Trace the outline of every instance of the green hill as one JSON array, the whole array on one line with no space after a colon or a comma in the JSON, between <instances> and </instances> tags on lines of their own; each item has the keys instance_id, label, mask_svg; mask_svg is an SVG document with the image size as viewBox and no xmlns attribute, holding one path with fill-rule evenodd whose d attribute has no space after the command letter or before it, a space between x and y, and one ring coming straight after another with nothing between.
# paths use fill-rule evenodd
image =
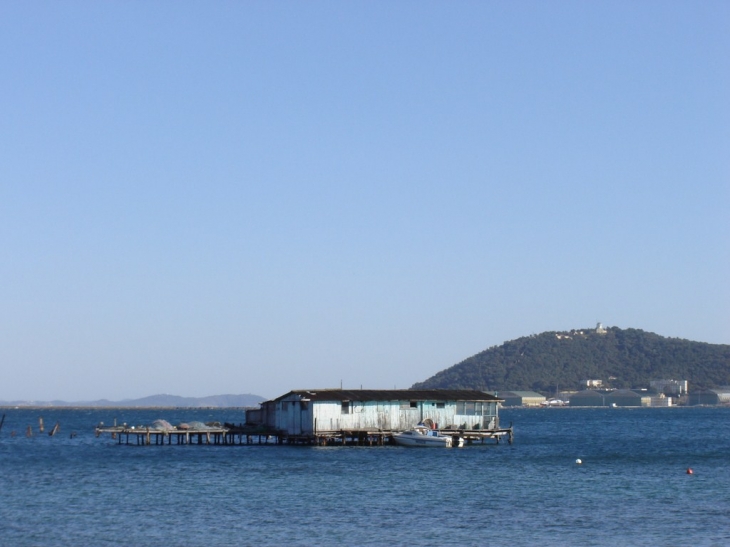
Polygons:
<instances>
[{"instance_id":1,"label":"green hill","mask_svg":"<svg viewBox=\"0 0 730 547\"><path fill-rule=\"evenodd\" d=\"M689 390L703 389L730 385L730 345L711 344L675 338L669 338L637 329L623 329L612 327L604 329L581 329L565 332L547 332L517 339L488 349L442 371L424 381L413 385L412 389L534 390L546 394L555 393L557 386L562 390L584 389L586 379L599 379L612 388L648 388L650 380L666 379L689 380Z\"/></svg>"}]
</instances>

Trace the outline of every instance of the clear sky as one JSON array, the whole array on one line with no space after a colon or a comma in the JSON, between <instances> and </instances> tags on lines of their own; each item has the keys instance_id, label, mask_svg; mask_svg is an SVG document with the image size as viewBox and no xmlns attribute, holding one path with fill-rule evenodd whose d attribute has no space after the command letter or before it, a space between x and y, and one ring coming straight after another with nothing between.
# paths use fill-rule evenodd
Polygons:
<instances>
[{"instance_id":1,"label":"clear sky","mask_svg":"<svg viewBox=\"0 0 730 547\"><path fill-rule=\"evenodd\" d=\"M302 388L405 388L495 344L534 333L607 325L714 343L730 343L730 3L726 1L346 2L7 2L0 3L0 399L116 400L163 393L190 396L248 392L270 398Z\"/></svg>"}]
</instances>

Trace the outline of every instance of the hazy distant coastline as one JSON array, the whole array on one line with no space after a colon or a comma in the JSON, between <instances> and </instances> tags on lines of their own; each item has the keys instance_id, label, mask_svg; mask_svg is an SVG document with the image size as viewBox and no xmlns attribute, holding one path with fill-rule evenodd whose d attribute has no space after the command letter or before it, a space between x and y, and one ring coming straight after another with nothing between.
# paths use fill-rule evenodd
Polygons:
<instances>
[{"instance_id":1,"label":"hazy distant coastline","mask_svg":"<svg viewBox=\"0 0 730 547\"><path fill-rule=\"evenodd\" d=\"M217 408L234 407L255 407L266 398L252 394L242 394L234 395L230 394L201 397L184 397L164 394L160 394L137 399L127 399L119 401L112 401L105 399L91 401L71 402L59 400L45 401L26 400L6 401L0 401L0 407L82 407L97 408L101 407L130 408L173 408L177 407L192 408L200 408L213 407Z\"/></svg>"}]
</instances>

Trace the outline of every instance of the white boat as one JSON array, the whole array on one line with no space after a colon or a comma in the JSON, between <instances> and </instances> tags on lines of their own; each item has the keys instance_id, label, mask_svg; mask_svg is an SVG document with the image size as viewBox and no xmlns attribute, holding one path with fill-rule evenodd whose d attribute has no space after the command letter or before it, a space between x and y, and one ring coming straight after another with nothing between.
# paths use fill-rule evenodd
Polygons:
<instances>
[{"instance_id":1,"label":"white boat","mask_svg":"<svg viewBox=\"0 0 730 547\"><path fill-rule=\"evenodd\" d=\"M410 430L392 434L395 443L402 446L423 447L451 447L455 444L452 436L443 434L437 430L429 429L428 427L419 425ZM463 439L458 438L458 446L463 446Z\"/></svg>"},{"instance_id":2,"label":"white boat","mask_svg":"<svg viewBox=\"0 0 730 547\"><path fill-rule=\"evenodd\" d=\"M539 404L544 407L567 406L569 405L569 401L565 401L560 399L555 398L549 400L543 401Z\"/></svg>"}]
</instances>

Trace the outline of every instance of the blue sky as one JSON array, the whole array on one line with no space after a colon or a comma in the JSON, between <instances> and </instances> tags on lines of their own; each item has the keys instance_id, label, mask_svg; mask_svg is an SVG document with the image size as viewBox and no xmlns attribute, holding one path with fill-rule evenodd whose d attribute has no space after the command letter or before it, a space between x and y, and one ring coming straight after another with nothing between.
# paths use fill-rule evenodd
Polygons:
<instances>
[{"instance_id":1,"label":"blue sky","mask_svg":"<svg viewBox=\"0 0 730 547\"><path fill-rule=\"evenodd\" d=\"M270 398L296 388L404 388L489 347L528 334L593 326L597 323L713 343L730 343L730 5L726 2L162 2L3 2L0 13L0 399L128 399L158 393L199 396L222 393L254 393Z\"/></svg>"}]
</instances>

